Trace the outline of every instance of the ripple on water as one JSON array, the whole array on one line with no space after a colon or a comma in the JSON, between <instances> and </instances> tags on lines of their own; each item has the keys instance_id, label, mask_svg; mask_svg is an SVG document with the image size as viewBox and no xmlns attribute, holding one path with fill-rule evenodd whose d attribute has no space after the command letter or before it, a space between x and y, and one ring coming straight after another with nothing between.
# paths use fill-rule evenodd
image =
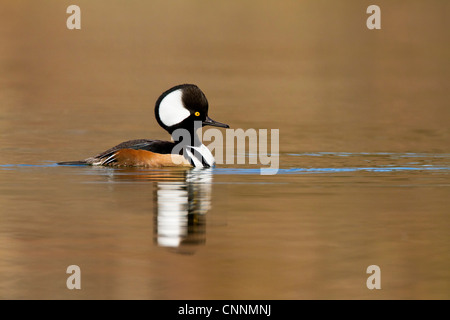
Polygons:
<instances>
[{"instance_id":1,"label":"ripple on water","mask_svg":"<svg viewBox=\"0 0 450 320\"><path fill-rule=\"evenodd\" d=\"M259 175L262 173L261 169L272 170L265 173L282 175L297 174L324 174L360 172L372 172L376 173L385 172L434 171L450 171L450 154L401 153L379 152L375 153L361 152L357 153L341 152L318 152L314 153L294 153L280 154L280 169L271 169L263 166L259 167L223 167L219 166L214 168L213 173L219 175ZM0 169L7 170L34 168L39 168L62 167L55 163L50 161L42 164L0 164ZM113 169L116 174L120 174L121 169L96 167L94 172L90 171L88 172L97 174L108 173ZM352 158L352 161L342 162L333 161L334 156L340 158L345 157ZM327 166L321 167L314 160L304 161L308 159L313 158L320 157L324 158L320 164ZM294 166L287 167L283 167L283 161ZM142 171L156 171L165 169L145 169ZM371 166L362 166L361 163L371 162ZM414 162L402 160L402 159L415 158ZM79 169L86 166L71 166ZM301 166L296 165L300 162ZM85 167L91 169L93 167Z\"/></svg>"}]
</instances>

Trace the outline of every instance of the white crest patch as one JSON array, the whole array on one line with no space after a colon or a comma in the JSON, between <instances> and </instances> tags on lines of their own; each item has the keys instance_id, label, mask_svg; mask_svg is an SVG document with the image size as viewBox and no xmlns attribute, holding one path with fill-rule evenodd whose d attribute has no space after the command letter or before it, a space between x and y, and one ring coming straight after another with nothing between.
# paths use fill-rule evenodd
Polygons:
<instances>
[{"instance_id":1,"label":"white crest patch","mask_svg":"<svg viewBox=\"0 0 450 320\"><path fill-rule=\"evenodd\" d=\"M162 122L168 127L172 126L181 122L190 116L190 112L184 106L182 100L182 89L178 89L170 93L162 99L159 108L159 116Z\"/></svg>"}]
</instances>

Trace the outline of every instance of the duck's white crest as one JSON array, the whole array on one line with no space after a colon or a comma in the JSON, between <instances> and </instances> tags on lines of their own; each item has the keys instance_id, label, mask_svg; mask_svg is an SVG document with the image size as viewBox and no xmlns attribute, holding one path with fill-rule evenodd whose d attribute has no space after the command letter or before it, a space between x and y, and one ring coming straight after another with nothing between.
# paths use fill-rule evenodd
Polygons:
<instances>
[{"instance_id":1,"label":"duck's white crest","mask_svg":"<svg viewBox=\"0 0 450 320\"><path fill-rule=\"evenodd\" d=\"M164 125L168 127L172 126L176 124L180 123L188 117L190 116L190 112L184 106L182 99L182 95L183 93L181 88L170 93L162 99L158 110L160 118Z\"/></svg>"}]
</instances>

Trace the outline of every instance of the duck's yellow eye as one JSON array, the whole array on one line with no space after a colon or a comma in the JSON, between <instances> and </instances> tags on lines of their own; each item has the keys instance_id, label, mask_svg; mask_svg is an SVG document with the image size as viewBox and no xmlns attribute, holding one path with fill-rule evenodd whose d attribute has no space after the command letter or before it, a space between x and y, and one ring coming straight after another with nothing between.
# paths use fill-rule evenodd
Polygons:
<instances>
[{"instance_id":1,"label":"duck's yellow eye","mask_svg":"<svg viewBox=\"0 0 450 320\"><path fill-rule=\"evenodd\" d=\"M198 112L195 112L195 116L198 116L196 117L200 116L200 112L196 111Z\"/></svg>"}]
</instances>

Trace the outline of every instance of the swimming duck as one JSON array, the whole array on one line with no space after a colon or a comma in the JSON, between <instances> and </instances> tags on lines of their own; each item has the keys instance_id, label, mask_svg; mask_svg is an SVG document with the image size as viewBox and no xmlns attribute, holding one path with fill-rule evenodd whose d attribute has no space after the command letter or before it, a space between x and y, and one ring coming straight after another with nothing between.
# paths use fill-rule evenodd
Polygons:
<instances>
[{"instance_id":1,"label":"swimming duck","mask_svg":"<svg viewBox=\"0 0 450 320\"><path fill-rule=\"evenodd\" d=\"M187 166L205 168L214 166L215 161L211 152L201 141L195 131L199 128L207 125L225 128L229 128L229 125L212 120L208 115L208 102L206 97L199 87L193 84L181 84L173 87L162 93L155 103L155 117L159 125L171 135L173 141L152 140L142 139L125 141L105 151L87 159L79 161L60 162L59 165L84 165L126 167L146 167Z\"/></svg>"}]
</instances>

